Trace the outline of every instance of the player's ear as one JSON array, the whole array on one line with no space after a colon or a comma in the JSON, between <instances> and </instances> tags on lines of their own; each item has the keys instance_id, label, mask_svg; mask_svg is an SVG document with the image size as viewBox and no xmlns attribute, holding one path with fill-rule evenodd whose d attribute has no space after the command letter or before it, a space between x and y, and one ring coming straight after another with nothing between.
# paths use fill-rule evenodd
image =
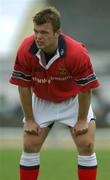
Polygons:
<instances>
[{"instance_id":1,"label":"player's ear","mask_svg":"<svg viewBox=\"0 0 110 180\"><path fill-rule=\"evenodd\" d=\"M60 28L57 33L60 35L62 33L62 29Z\"/></svg>"},{"instance_id":2,"label":"player's ear","mask_svg":"<svg viewBox=\"0 0 110 180\"><path fill-rule=\"evenodd\" d=\"M61 34L62 30L60 29L62 28L58 29L55 33L57 37Z\"/></svg>"}]
</instances>

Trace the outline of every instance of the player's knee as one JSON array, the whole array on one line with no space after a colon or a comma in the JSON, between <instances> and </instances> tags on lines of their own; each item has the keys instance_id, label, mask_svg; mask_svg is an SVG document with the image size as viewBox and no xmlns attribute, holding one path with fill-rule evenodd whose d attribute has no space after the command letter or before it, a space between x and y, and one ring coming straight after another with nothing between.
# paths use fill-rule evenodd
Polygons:
<instances>
[{"instance_id":1,"label":"player's knee","mask_svg":"<svg viewBox=\"0 0 110 180\"><path fill-rule=\"evenodd\" d=\"M36 143L28 142L29 143L24 143L24 152L31 153L36 153L40 151L40 143Z\"/></svg>"},{"instance_id":2,"label":"player's knee","mask_svg":"<svg viewBox=\"0 0 110 180\"><path fill-rule=\"evenodd\" d=\"M24 152L31 153L36 153L40 151L41 145L40 141L35 139L35 140L31 138L25 138L24 141Z\"/></svg>"},{"instance_id":3,"label":"player's knee","mask_svg":"<svg viewBox=\"0 0 110 180\"><path fill-rule=\"evenodd\" d=\"M90 141L86 141L84 144L84 142L79 144L78 147L79 152L85 154L87 154L88 155L93 153L94 146L94 142L89 140Z\"/></svg>"},{"instance_id":4,"label":"player's knee","mask_svg":"<svg viewBox=\"0 0 110 180\"><path fill-rule=\"evenodd\" d=\"M93 142L88 142L88 143L84 145L83 149L84 153L91 154L93 152L93 148L94 146Z\"/></svg>"}]
</instances>

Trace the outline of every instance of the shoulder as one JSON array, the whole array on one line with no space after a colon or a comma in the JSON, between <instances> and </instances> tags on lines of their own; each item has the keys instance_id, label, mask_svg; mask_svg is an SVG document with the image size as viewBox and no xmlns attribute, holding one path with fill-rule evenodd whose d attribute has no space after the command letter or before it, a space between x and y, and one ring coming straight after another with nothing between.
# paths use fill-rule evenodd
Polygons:
<instances>
[{"instance_id":1,"label":"shoulder","mask_svg":"<svg viewBox=\"0 0 110 180\"><path fill-rule=\"evenodd\" d=\"M69 36L65 35L64 36L68 50L73 52L76 53L83 51L87 51L86 47L85 46L82 42L80 42Z\"/></svg>"},{"instance_id":2,"label":"shoulder","mask_svg":"<svg viewBox=\"0 0 110 180\"><path fill-rule=\"evenodd\" d=\"M34 35L30 35L30 36L24 38L18 49L18 52L22 52L20 51L24 52L28 52L33 43L35 39Z\"/></svg>"},{"instance_id":3,"label":"shoulder","mask_svg":"<svg viewBox=\"0 0 110 180\"><path fill-rule=\"evenodd\" d=\"M64 36L63 34L65 40L66 46L66 55L67 59L73 60L74 62L77 61L81 60L83 58L89 58L89 55L87 49L83 43L76 40L72 38L71 37L64 34Z\"/></svg>"},{"instance_id":4,"label":"shoulder","mask_svg":"<svg viewBox=\"0 0 110 180\"><path fill-rule=\"evenodd\" d=\"M88 52L87 49L83 43L78 41L71 37L64 34L63 35L63 36L65 40L66 45L67 57L74 59L73 58L75 59L73 60L82 58L82 56L88 56Z\"/></svg>"},{"instance_id":5,"label":"shoulder","mask_svg":"<svg viewBox=\"0 0 110 180\"><path fill-rule=\"evenodd\" d=\"M90 63L90 58L87 50L84 44L68 36L65 36L66 45L67 49L65 59L66 65L70 71L71 68L73 70L71 71L81 68L79 67L83 67L89 65L90 65L91 61Z\"/></svg>"}]
</instances>

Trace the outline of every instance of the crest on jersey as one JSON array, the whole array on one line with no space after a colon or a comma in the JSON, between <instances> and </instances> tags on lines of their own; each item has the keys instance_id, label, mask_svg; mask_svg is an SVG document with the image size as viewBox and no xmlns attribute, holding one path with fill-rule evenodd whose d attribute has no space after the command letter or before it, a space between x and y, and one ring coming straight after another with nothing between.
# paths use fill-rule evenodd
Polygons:
<instances>
[{"instance_id":1,"label":"crest on jersey","mask_svg":"<svg viewBox=\"0 0 110 180\"><path fill-rule=\"evenodd\" d=\"M59 67L59 69L58 70L61 75L67 75L68 74L66 69L63 67Z\"/></svg>"}]
</instances>

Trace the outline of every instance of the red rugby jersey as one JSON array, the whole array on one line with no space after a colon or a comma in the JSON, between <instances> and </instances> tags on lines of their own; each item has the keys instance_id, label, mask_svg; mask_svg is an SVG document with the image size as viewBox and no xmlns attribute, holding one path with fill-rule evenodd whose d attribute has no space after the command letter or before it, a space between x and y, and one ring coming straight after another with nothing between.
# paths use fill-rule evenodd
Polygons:
<instances>
[{"instance_id":1,"label":"red rugby jersey","mask_svg":"<svg viewBox=\"0 0 110 180\"><path fill-rule=\"evenodd\" d=\"M11 77L10 80L11 83L19 86L30 87L31 87L34 93L39 97L46 100L56 102L60 102L70 98L71 97L75 96L80 92L84 92L97 87L99 86L99 81L98 81L90 60L90 58L86 49L82 44L73 39L66 35L62 34L59 37L58 45L58 49L56 53L53 58L49 61L47 65L45 63L45 58L43 52L39 49L37 47L35 42L34 35L25 38L18 50L13 72Z\"/></svg>"}]
</instances>

